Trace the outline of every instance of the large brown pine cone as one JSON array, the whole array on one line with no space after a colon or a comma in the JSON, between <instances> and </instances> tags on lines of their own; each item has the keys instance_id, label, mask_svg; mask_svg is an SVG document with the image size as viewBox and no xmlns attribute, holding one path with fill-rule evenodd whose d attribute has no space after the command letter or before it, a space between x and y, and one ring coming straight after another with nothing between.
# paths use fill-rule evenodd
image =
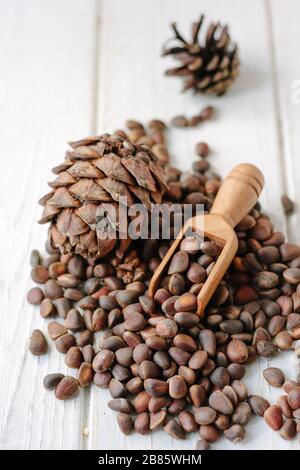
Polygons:
<instances>
[{"instance_id":1,"label":"large brown pine cone","mask_svg":"<svg viewBox=\"0 0 300 470\"><path fill-rule=\"evenodd\" d=\"M136 203L143 203L149 211L153 203L161 203L163 191L167 189L164 171L149 146L142 144L134 144L122 136L105 134L101 136L89 137L69 144L71 149L66 151L65 161L51 171L58 176L48 184L53 189L39 201L44 208L40 224L50 222L49 237L51 245L58 248L64 253L76 253L92 259L103 257L114 248L120 257L131 243L129 238L120 239L120 228L117 220L113 217L112 208L117 209L119 204L124 204L121 197L126 197L128 206ZM118 238L110 238L109 234L115 228L118 234Z\"/></svg>"},{"instance_id":2,"label":"large brown pine cone","mask_svg":"<svg viewBox=\"0 0 300 470\"><path fill-rule=\"evenodd\" d=\"M163 56L171 55L182 64L178 67L172 68L166 71L166 75L183 77L184 81L183 91L190 89L197 93L215 94L220 96L224 94L238 75L239 62L237 46L231 42L227 26L223 26L218 23L211 23L207 30L204 42L200 44L199 39L199 35L202 24L204 20L204 15L202 15L199 21L193 24L191 42L186 41L179 32L175 22L171 25L174 32L174 44L170 47L163 47Z\"/></svg>"}]
</instances>

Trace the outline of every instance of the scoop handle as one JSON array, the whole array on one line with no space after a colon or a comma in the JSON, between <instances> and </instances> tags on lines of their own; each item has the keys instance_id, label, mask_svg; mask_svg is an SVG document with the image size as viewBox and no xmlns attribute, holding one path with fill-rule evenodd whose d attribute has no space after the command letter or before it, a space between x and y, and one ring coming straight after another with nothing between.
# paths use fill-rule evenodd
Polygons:
<instances>
[{"instance_id":1,"label":"scoop handle","mask_svg":"<svg viewBox=\"0 0 300 470\"><path fill-rule=\"evenodd\" d=\"M255 205L264 185L264 178L262 173L255 165L245 163L237 165L224 180L217 194L211 210L211 214L217 214L223 217L233 229L253 207Z\"/></svg>"}]
</instances>

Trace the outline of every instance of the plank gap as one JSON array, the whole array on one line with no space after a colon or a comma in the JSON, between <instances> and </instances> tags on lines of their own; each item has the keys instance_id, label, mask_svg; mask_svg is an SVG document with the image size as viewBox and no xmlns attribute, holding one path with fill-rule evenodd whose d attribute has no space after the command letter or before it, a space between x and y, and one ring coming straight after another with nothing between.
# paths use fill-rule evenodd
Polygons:
<instances>
[{"instance_id":1,"label":"plank gap","mask_svg":"<svg viewBox=\"0 0 300 470\"><path fill-rule=\"evenodd\" d=\"M95 136L98 132L98 91L100 87L99 59L100 45L99 39L100 37L100 20L101 0L96 0L95 7L94 32L94 49L93 66L92 86L93 90L92 95L91 112L92 110L91 121L91 134Z\"/></svg>"},{"instance_id":2,"label":"plank gap","mask_svg":"<svg viewBox=\"0 0 300 470\"><path fill-rule=\"evenodd\" d=\"M279 157L278 159L282 177L282 188L285 195L287 192L288 183L287 172L285 162L285 138L283 128L283 115L280 103L280 92L277 62L275 47L275 41L274 26L273 22L271 0L265 0L266 21L267 33L269 44L270 57L271 79L272 92L274 105L277 143ZM285 228L287 238L291 239L291 227L287 215L282 211L284 216ZM278 195L281 199L282 194Z\"/></svg>"}]
</instances>

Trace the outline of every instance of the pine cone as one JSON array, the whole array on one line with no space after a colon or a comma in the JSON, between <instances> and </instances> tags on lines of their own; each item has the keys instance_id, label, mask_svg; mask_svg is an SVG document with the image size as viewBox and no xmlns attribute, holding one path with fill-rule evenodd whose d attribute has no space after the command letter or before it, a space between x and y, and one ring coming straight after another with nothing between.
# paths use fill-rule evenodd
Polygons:
<instances>
[{"instance_id":1,"label":"pine cone","mask_svg":"<svg viewBox=\"0 0 300 470\"><path fill-rule=\"evenodd\" d=\"M116 250L117 255L121 257L131 243L128 236L124 239L120 239L120 228L114 215L120 203L124 204L121 197L126 197L128 206L136 203L142 203L146 206L147 210L151 210L152 203L161 203L163 191L167 189L164 171L149 146L142 144L134 144L122 136L105 134L101 136L90 137L70 143L71 150L67 150L64 163L56 167L51 171L58 176L48 185L54 189L40 200L40 204L44 206L42 217L39 223L51 223L49 231L49 240L52 246L59 248L64 253L76 253L94 260L108 254L112 249ZM112 238L108 235L117 231L118 237Z\"/></svg>"},{"instance_id":2,"label":"pine cone","mask_svg":"<svg viewBox=\"0 0 300 470\"><path fill-rule=\"evenodd\" d=\"M183 91L193 89L195 93L200 93L215 94L219 96L223 95L234 81L238 74L239 63L237 46L232 44L228 31L227 26L223 26L218 23L211 23L207 31L205 41L201 46L198 38L201 27L204 20L204 15L202 15L199 21L193 24L192 29L192 39L190 43L185 40L178 31L175 22L171 25L175 35L175 42L174 46L163 49L163 56L172 55L183 64L178 67L172 68L166 71L166 76L182 76L184 79L184 84Z\"/></svg>"}]
</instances>

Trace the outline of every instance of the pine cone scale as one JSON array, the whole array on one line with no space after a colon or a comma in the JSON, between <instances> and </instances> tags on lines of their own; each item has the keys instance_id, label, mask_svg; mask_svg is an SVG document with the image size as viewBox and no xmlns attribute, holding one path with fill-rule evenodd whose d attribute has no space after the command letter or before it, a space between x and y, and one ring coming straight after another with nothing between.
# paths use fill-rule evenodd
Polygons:
<instances>
[{"instance_id":1,"label":"pine cone scale","mask_svg":"<svg viewBox=\"0 0 300 470\"><path fill-rule=\"evenodd\" d=\"M130 174L122 164L122 159L115 154L111 153L105 155L100 159L95 162L95 166L102 171L102 173L108 177L114 178L128 184L134 184L134 180Z\"/></svg>"},{"instance_id":2,"label":"pine cone scale","mask_svg":"<svg viewBox=\"0 0 300 470\"><path fill-rule=\"evenodd\" d=\"M125 167L133 176L138 185L144 188L149 191L156 191L156 186L155 181L152 176L147 166L133 157L127 157L121 162Z\"/></svg>"},{"instance_id":3,"label":"pine cone scale","mask_svg":"<svg viewBox=\"0 0 300 470\"><path fill-rule=\"evenodd\" d=\"M75 178L100 178L104 176L102 170L101 172L97 165L93 166L90 162L84 161L79 161L75 163L70 167L69 167L67 171Z\"/></svg>"},{"instance_id":4,"label":"pine cone scale","mask_svg":"<svg viewBox=\"0 0 300 470\"><path fill-rule=\"evenodd\" d=\"M51 205L55 206L59 208L72 207L78 207L80 204L80 202L72 196L66 187L60 187L55 190L55 191L52 197L47 201L47 205Z\"/></svg>"},{"instance_id":5,"label":"pine cone scale","mask_svg":"<svg viewBox=\"0 0 300 470\"><path fill-rule=\"evenodd\" d=\"M77 182L71 186L70 185L69 191L77 198L82 201L103 201L101 202L111 201L112 199L108 193L108 192L103 189L106 189L102 187L96 182L101 180L96 180L86 178L82 178Z\"/></svg>"},{"instance_id":6,"label":"pine cone scale","mask_svg":"<svg viewBox=\"0 0 300 470\"><path fill-rule=\"evenodd\" d=\"M60 209L50 205L48 205L44 208L41 219L39 221L40 224L43 224L51 221L60 211Z\"/></svg>"}]
</instances>

